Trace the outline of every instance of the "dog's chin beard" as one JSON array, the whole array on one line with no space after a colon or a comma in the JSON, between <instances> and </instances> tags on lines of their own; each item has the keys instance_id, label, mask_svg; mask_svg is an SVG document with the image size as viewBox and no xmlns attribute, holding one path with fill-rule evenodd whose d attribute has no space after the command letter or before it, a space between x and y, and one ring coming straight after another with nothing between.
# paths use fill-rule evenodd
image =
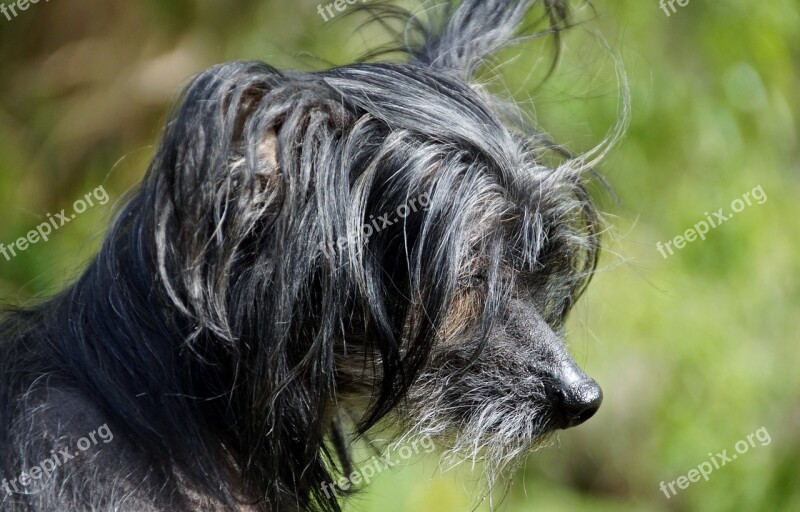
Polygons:
<instances>
[{"instance_id":1,"label":"dog's chin beard","mask_svg":"<svg viewBox=\"0 0 800 512\"><path fill-rule=\"evenodd\" d=\"M474 468L479 464L486 482L486 495L505 477L512 475L520 468L529 454L550 442L559 426L550 411L544 395L537 390L522 392L526 387L507 384L516 388L516 393L500 392L483 380L483 387L479 386L480 375L448 378L425 377L409 392L408 411L403 411L411 426L399 443L426 437L433 439L441 455L441 469L448 470L467 462Z\"/></svg>"}]
</instances>

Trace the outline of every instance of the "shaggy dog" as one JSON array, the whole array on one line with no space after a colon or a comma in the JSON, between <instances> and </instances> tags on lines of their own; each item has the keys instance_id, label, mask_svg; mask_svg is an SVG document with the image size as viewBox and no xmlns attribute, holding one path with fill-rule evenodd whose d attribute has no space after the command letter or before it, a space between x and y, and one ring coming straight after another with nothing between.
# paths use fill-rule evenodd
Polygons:
<instances>
[{"instance_id":1,"label":"shaggy dog","mask_svg":"<svg viewBox=\"0 0 800 512\"><path fill-rule=\"evenodd\" d=\"M318 73L280 71L260 62L229 62L199 74L184 93L143 182L115 218L100 251L74 285L40 305L8 312L0 328L0 508L4 511L236 511L340 510L340 497L325 486L352 470L351 441L391 424L398 439L432 438L443 452L484 459L491 482L501 469L512 467L553 431L582 423L599 409L602 390L572 361L563 342L563 322L596 268L601 220L587 189L587 178L601 153L574 159L522 118L519 109L473 84L476 71L492 53L523 37L557 34L569 25L567 5L559 0L466 0L433 8L424 19L392 8L367 7L387 29L402 21L402 62L375 59ZM531 8L539 12L541 28L521 33L517 30Z\"/></svg>"}]
</instances>

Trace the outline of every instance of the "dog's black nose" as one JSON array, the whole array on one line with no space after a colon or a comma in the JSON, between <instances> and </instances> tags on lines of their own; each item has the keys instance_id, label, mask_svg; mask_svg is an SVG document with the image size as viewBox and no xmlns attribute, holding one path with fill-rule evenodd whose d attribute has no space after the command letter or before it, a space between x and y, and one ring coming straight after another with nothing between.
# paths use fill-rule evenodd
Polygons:
<instances>
[{"instance_id":1,"label":"dog's black nose","mask_svg":"<svg viewBox=\"0 0 800 512\"><path fill-rule=\"evenodd\" d=\"M581 424L593 416L597 411L602 403L603 395L600 386L592 378L586 377L580 380L561 384L556 391L556 403L552 404L560 417L563 428L570 428Z\"/></svg>"}]
</instances>

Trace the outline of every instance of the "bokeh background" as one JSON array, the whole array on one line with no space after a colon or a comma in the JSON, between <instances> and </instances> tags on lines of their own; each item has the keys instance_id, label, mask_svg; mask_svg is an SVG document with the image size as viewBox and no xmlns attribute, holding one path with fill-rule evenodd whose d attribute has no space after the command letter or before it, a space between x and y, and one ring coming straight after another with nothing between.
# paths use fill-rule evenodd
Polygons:
<instances>
[{"instance_id":1,"label":"bokeh background","mask_svg":"<svg viewBox=\"0 0 800 512\"><path fill-rule=\"evenodd\" d=\"M512 95L535 114L540 125L575 152L588 150L601 140L617 120L622 87L616 76L612 47L624 64L631 95L631 124L626 137L602 166L619 199L602 198L611 226L601 270L570 323L570 344L576 359L604 386L605 404L588 424L560 434L556 443L532 455L500 506L508 511L800 511L800 328L800 146L797 141L800 100L800 9L796 0L690 2L668 18L655 0L595 0L596 13L582 7L577 17L585 22L565 36L561 66L544 84L549 47L541 41L500 55L483 77L494 90ZM9 262L0 255L0 299L16 305L54 292L75 278L95 250L118 203L143 175L171 103L192 75L222 60L261 59L279 67L314 69L348 62L385 39L376 28L357 29L363 20L356 16L324 23L313 0L170 0L73 0L34 4L11 21L0 16L0 240L7 245L99 185L105 186L113 202L95 207ZM347 506L349 511L471 511L481 480L467 467L440 474L433 456L381 475ZM666 242L760 184L767 197L665 260L656 249L656 241ZM658 489L724 450L733 455L735 443L763 426L771 438L669 499Z\"/></svg>"}]
</instances>

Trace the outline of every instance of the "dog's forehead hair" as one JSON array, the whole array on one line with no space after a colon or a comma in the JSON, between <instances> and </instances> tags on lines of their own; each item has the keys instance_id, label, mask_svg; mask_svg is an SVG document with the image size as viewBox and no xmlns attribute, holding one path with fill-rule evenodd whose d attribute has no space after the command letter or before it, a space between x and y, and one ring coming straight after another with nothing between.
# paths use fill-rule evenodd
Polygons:
<instances>
[{"instance_id":1,"label":"dog's forehead hair","mask_svg":"<svg viewBox=\"0 0 800 512\"><path fill-rule=\"evenodd\" d=\"M342 95L342 99L354 108L364 111L383 121L394 130L407 130L431 141L444 141L454 149L476 158L485 158L508 170L519 165L520 145L488 103L489 99L458 78L423 67L407 64L361 64L329 70L321 75L327 83Z\"/></svg>"}]
</instances>

